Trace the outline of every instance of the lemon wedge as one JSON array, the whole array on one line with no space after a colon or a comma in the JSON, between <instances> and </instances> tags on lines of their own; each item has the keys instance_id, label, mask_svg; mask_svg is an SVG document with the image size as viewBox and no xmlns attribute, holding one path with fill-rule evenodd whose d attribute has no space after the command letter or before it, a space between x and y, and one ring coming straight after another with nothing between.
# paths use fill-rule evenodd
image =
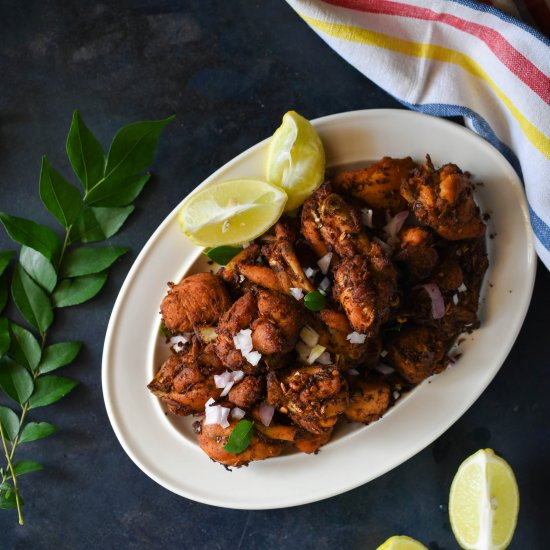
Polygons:
<instances>
[{"instance_id":1,"label":"lemon wedge","mask_svg":"<svg viewBox=\"0 0 550 550\"><path fill-rule=\"evenodd\" d=\"M449 502L449 513L452 530L460 546L467 550L503 550L510 544L515 530L519 508L519 491L513 471L509 464L490 449L482 449L465 460L458 469L451 486Z\"/></svg>"},{"instance_id":2,"label":"lemon wedge","mask_svg":"<svg viewBox=\"0 0 550 550\"><path fill-rule=\"evenodd\" d=\"M418 541L407 536L393 536L388 539L381 545L376 550L429 550L423 544Z\"/></svg>"},{"instance_id":3,"label":"lemon wedge","mask_svg":"<svg viewBox=\"0 0 550 550\"><path fill-rule=\"evenodd\" d=\"M191 194L184 202L178 215L178 219L182 232L198 246L214 246L240 244L252 240L267 231L281 216L287 200L287 194L276 186L262 180L250 179L235 179L212 184L197 192Z\"/></svg>"},{"instance_id":4,"label":"lemon wedge","mask_svg":"<svg viewBox=\"0 0 550 550\"><path fill-rule=\"evenodd\" d=\"M269 144L267 157L266 172L267 181L276 185L285 190L289 198L284 210L288 211L294 210L300 206L312 192L320 186L324 180L325 166L325 154L322 142L316 130L309 121L294 111L289 111L283 117L281 126L274 133Z\"/></svg>"}]
</instances>

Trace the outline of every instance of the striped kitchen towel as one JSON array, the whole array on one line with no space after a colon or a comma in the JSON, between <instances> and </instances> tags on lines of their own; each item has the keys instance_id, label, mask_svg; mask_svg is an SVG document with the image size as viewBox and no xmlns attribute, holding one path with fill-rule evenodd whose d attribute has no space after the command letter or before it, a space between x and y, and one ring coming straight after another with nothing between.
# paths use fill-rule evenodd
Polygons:
<instances>
[{"instance_id":1,"label":"striped kitchen towel","mask_svg":"<svg viewBox=\"0 0 550 550\"><path fill-rule=\"evenodd\" d=\"M333 49L370 79L411 109L438 116L463 116L467 125L493 144L512 164L524 181L537 253L550 270L550 40L532 27L487 3L463 0L286 0L295 10ZM506 4L511 8L522 3L501 0L492 4ZM542 9L545 0L539 0Z\"/></svg>"}]
</instances>

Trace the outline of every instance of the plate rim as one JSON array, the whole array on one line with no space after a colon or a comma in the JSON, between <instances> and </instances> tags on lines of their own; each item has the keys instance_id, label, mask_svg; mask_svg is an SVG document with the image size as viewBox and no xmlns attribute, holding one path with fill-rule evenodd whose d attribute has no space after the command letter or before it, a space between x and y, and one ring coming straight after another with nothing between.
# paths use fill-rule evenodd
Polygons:
<instances>
[{"instance_id":1,"label":"plate rim","mask_svg":"<svg viewBox=\"0 0 550 550\"><path fill-rule=\"evenodd\" d=\"M398 461L378 470L375 476L364 479L356 479L343 486L336 487L331 491L323 491L321 495L306 494L302 497L291 498L284 502L249 505L245 501L241 504L233 502L227 504L220 500L205 497L199 494L192 495L175 487L150 470L142 459L136 455L125 439L116 417L113 390L110 385L109 374L110 365L109 356L113 343L115 329L126 301L129 289L135 276L166 226L172 223L183 202L190 195L186 195L162 221L138 254L121 287L111 313L106 333L102 357L102 389L105 406L111 426L119 442L130 459L147 475L159 484L174 493L205 504L236 509L273 509L301 505L332 497L360 486L386 473L414 456L447 430L474 404L500 369L516 340L528 310L534 286L537 262L534 250L534 241L530 227L526 232L527 258L525 278L527 297L524 302L513 336L501 351L502 359L494 369L488 373L485 380L470 394L467 405L441 425L436 436L427 435L424 441L410 449L408 453L403 453ZM510 164L501 153L477 134L449 120L413 111L398 109L362 109L323 116L311 121L315 126L326 125L334 120L341 121L347 118L358 118L376 116L392 116L431 119L431 123L453 132L468 132L470 138L489 148L500 157L521 187L521 181ZM202 181L190 194L216 180L221 173L225 172L266 145L270 138L266 138L234 157ZM524 195L520 205L524 217L529 221L526 201ZM197 256L201 250L196 247Z\"/></svg>"}]
</instances>

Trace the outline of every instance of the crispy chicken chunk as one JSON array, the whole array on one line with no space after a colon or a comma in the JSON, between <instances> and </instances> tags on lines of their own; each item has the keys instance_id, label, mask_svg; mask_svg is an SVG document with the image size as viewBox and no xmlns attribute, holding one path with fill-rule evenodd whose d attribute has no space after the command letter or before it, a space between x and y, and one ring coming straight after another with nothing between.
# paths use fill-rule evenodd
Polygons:
<instances>
[{"instance_id":1,"label":"crispy chicken chunk","mask_svg":"<svg viewBox=\"0 0 550 550\"><path fill-rule=\"evenodd\" d=\"M184 278L177 284L169 283L170 288L167 294L161 302L160 310L164 324L168 330L174 333L188 332L193 330L194 325L202 325L215 324L218 320L231 306L232 302L222 280L212 273L205 272L195 274Z\"/></svg>"},{"instance_id":2,"label":"crispy chicken chunk","mask_svg":"<svg viewBox=\"0 0 550 550\"><path fill-rule=\"evenodd\" d=\"M475 203L473 197L474 188L469 175L453 164L446 164L436 171L428 155L425 165L414 172L413 176L404 182L401 187L401 193L412 209L413 213L420 223L430 226L442 237L449 240L460 240L477 238L485 234L485 225L481 219L479 209Z\"/></svg>"},{"instance_id":3,"label":"crispy chicken chunk","mask_svg":"<svg viewBox=\"0 0 550 550\"><path fill-rule=\"evenodd\" d=\"M403 210L406 204L400 193L400 186L409 176L411 170L417 166L410 157L399 159L394 159L390 157L383 157L382 159L367 168L339 173L331 182L335 189L351 195L362 201L371 208L389 210L393 213Z\"/></svg>"},{"instance_id":4,"label":"crispy chicken chunk","mask_svg":"<svg viewBox=\"0 0 550 550\"><path fill-rule=\"evenodd\" d=\"M439 259L438 253L434 246L435 240L431 229L424 227L406 227L398 235L399 241L394 258L397 262L402 262L406 265L411 281L419 281L429 276L435 267Z\"/></svg>"},{"instance_id":5,"label":"crispy chicken chunk","mask_svg":"<svg viewBox=\"0 0 550 550\"><path fill-rule=\"evenodd\" d=\"M338 418L348 405L348 394L346 382L334 365L320 366L313 365L308 367L294 368L284 372L278 371L271 371L267 377L267 401L277 407L280 412L286 414L299 426L305 430L314 434L322 434L332 429Z\"/></svg>"},{"instance_id":6,"label":"crispy chicken chunk","mask_svg":"<svg viewBox=\"0 0 550 550\"><path fill-rule=\"evenodd\" d=\"M348 379L350 385L349 400L349 404L344 413L347 419L352 422L356 422L368 424L377 420L384 414L389 407L391 402L391 386L382 376L374 372L369 372L366 377L358 376L349 376Z\"/></svg>"},{"instance_id":7,"label":"crispy chicken chunk","mask_svg":"<svg viewBox=\"0 0 550 550\"><path fill-rule=\"evenodd\" d=\"M294 347L303 324L300 311L294 299L276 292L262 289L248 292L238 299L222 318L218 326L218 334L216 344L217 353L224 365L231 370L241 369L250 374L260 371L261 367L252 365L235 346L234 337L242 330L251 329L253 349L263 355L264 363L269 367L265 357L275 354L282 354L290 352Z\"/></svg>"},{"instance_id":8,"label":"crispy chicken chunk","mask_svg":"<svg viewBox=\"0 0 550 550\"><path fill-rule=\"evenodd\" d=\"M237 406L243 409L247 409L253 406L256 401L261 397L265 387L265 379L259 376L247 375L236 385L229 391L227 399Z\"/></svg>"}]
</instances>

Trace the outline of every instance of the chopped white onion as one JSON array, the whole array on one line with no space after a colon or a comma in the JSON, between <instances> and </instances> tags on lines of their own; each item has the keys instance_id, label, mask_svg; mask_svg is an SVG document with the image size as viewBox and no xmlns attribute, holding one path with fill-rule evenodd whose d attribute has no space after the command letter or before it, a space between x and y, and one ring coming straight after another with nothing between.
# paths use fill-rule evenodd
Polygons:
<instances>
[{"instance_id":1,"label":"chopped white onion","mask_svg":"<svg viewBox=\"0 0 550 550\"><path fill-rule=\"evenodd\" d=\"M360 374L358 370L353 368L351 368L347 370L347 372L349 375L356 376Z\"/></svg>"},{"instance_id":2,"label":"chopped white onion","mask_svg":"<svg viewBox=\"0 0 550 550\"><path fill-rule=\"evenodd\" d=\"M299 288L291 287L289 290L291 294L296 300L300 300L303 299L304 295L303 290Z\"/></svg>"},{"instance_id":3,"label":"chopped white onion","mask_svg":"<svg viewBox=\"0 0 550 550\"><path fill-rule=\"evenodd\" d=\"M332 360L330 355L329 353L325 351L317 358L317 362L322 365L328 365L332 364Z\"/></svg>"},{"instance_id":4,"label":"chopped white onion","mask_svg":"<svg viewBox=\"0 0 550 550\"><path fill-rule=\"evenodd\" d=\"M302 341L298 341L295 347L296 350L301 360L306 361L311 351L311 347L310 347Z\"/></svg>"},{"instance_id":5,"label":"chopped white onion","mask_svg":"<svg viewBox=\"0 0 550 550\"><path fill-rule=\"evenodd\" d=\"M305 275L309 278L308 279L312 280L318 272L319 271L318 269L314 269L310 267L306 267L304 271Z\"/></svg>"},{"instance_id":6,"label":"chopped white onion","mask_svg":"<svg viewBox=\"0 0 550 550\"><path fill-rule=\"evenodd\" d=\"M313 364L325 351L326 349L325 347L320 345L315 345L311 350L311 351L308 356L307 361L309 364Z\"/></svg>"},{"instance_id":7,"label":"chopped white onion","mask_svg":"<svg viewBox=\"0 0 550 550\"><path fill-rule=\"evenodd\" d=\"M355 331L354 331L346 336L346 340L350 342L352 344L362 344L365 342L366 336Z\"/></svg>"},{"instance_id":8,"label":"chopped white onion","mask_svg":"<svg viewBox=\"0 0 550 550\"><path fill-rule=\"evenodd\" d=\"M319 291L321 291L326 292L330 286L330 281L328 277L324 277L319 286Z\"/></svg>"},{"instance_id":9,"label":"chopped white onion","mask_svg":"<svg viewBox=\"0 0 550 550\"><path fill-rule=\"evenodd\" d=\"M239 283L243 283L245 280L245 279L244 275L240 274L239 277Z\"/></svg>"},{"instance_id":10,"label":"chopped white onion","mask_svg":"<svg viewBox=\"0 0 550 550\"><path fill-rule=\"evenodd\" d=\"M442 318L445 314L445 306L443 297L439 288L435 283L427 283L429 284L419 285L419 287L424 288L429 295L431 300L432 304L431 310L433 319L437 319Z\"/></svg>"},{"instance_id":11,"label":"chopped white onion","mask_svg":"<svg viewBox=\"0 0 550 550\"><path fill-rule=\"evenodd\" d=\"M306 324L302 329L300 333L300 337L309 347L313 347L318 344L319 339L319 335L313 328Z\"/></svg>"},{"instance_id":12,"label":"chopped white onion","mask_svg":"<svg viewBox=\"0 0 550 550\"><path fill-rule=\"evenodd\" d=\"M320 259L319 259L317 263L323 275L327 275L333 255L333 253L329 252Z\"/></svg>"},{"instance_id":13,"label":"chopped white onion","mask_svg":"<svg viewBox=\"0 0 550 550\"><path fill-rule=\"evenodd\" d=\"M226 371L220 375L214 375L215 384L217 388L224 388L219 397L223 397L227 395L233 386L234 384L238 382L244 378L244 371Z\"/></svg>"},{"instance_id":14,"label":"chopped white onion","mask_svg":"<svg viewBox=\"0 0 550 550\"><path fill-rule=\"evenodd\" d=\"M243 355L248 362L253 366L256 366L259 362L260 361L262 356L261 355L258 351L254 351L243 354Z\"/></svg>"},{"instance_id":15,"label":"chopped white onion","mask_svg":"<svg viewBox=\"0 0 550 550\"><path fill-rule=\"evenodd\" d=\"M383 229L384 233L389 237L396 237L406 220L409 215L409 211L402 211L397 214L390 219Z\"/></svg>"},{"instance_id":16,"label":"chopped white onion","mask_svg":"<svg viewBox=\"0 0 550 550\"><path fill-rule=\"evenodd\" d=\"M393 394L394 401L395 400L399 399L400 395L401 394L397 391L394 391Z\"/></svg>"},{"instance_id":17,"label":"chopped white onion","mask_svg":"<svg viewBox=\"0 0 550 550\"><path fill-rule=\"evenodd\" d=\"M220 397L225 397L229 393L232 388L234 384L234 381L230 381L224 388L220 395Z\"/></svg>"},{"instance_id":18,"label":"chopped white onion","mask_svg":"<svg viewBox=\"0 0 550 550\"><path fill-rule=\"evenodd\" d=\"M223 428L227 428L230 424L228 420L230 409L219 405L214 405L215 401L211 398L205 403L205 424L218 424Z\"/></svg>"},{"instance_id":19,"label":"chopped white onion","mask_svg":"<svg viewBox=\"0 0 550 550\"><path fill-rule=\"evenodd\" d=\"M269 426L272 420L275 410L274 406L264 402L259 405L259 414L261 422L265 427Z\"/></svg>"},{"instance_id":20,"label":"chopped white onion","mask_svg":"<svg viewBox=\"0 0 550 550\"><path fill-rule=\"evenodd\" d=\"M373 226L373 209L364 208L362 209L361 210L361 217L362 223L368 227L372 228Z\"/></svg>"},{"instance_id":21,"label":"chopped white onion","mask_svg":"<svg viewBox=\"0 0 550 550\"><path fill-rule=\"evenodd\" d=\"M169 341L171 347L175 347L177 351L181 351L183 348L185 344L189 342L189 338L185 335L178 335L171 337Z\"/></svg>"},{"instance_id":22,"label":"chopped white onion","mask_svg":"<svg viewBox=\"0 0 550 550\"><path fill-rule=\"evenodd\" d=\"M382 374L387 375L391 374L396 371L391 367L387 365L380 364L376 366L375 369Z\"/></svg>"},{"instance_id":23,"label":"chopped white onion","mask_svg":"<svg viewBox=\"0 0 550 550\"><path fill-rule=\"evenodd\" d=\"M467 291L467 288L465 284L463 283L457 288L458 292L463 292Z\"/></svg>"},{"instance_id":24,"label":"chopped white onion","mask_svg":"<svg viewBox=\"0 0 550 550\"><path fill-rule=\"evenodd\" d=\"M454 294L452 298L454 304L457 305L459 302L459 298L457 294Z\"/></svg>"},{"instance_id":25,"label":"chopped white onion","mask_svg":"<svg viewBox=\"0 0 550 550\"><path fill-rule=\"evenodd\" d=\"M239 420L243 418L247 412L242 409L238 407L233 407L235 408L231 409L231 417L236 419Z\"/></svg>"},{"instance_id":26,"label":"chopped white onion","mask_svg":"<svg viewBox=\"0 0 550 550\"><path fill-rule=\"evenodd\" d=\"M251 335L252 333L251 329L242 329L233 337L233 341L236 349L240 351L244 354L252 351L253 347Z\"/></svg>"},{"instance_id":27,"label":"chopped white onion","mask_svg":"<svg viewBox=\"0 0 550 550\"><path fill-rule=\"evenodd\" d=\"M386 350L382 350L380 354L380 357L384 358L388 355L388 351Z\"/></svg>"}]
</instances>

